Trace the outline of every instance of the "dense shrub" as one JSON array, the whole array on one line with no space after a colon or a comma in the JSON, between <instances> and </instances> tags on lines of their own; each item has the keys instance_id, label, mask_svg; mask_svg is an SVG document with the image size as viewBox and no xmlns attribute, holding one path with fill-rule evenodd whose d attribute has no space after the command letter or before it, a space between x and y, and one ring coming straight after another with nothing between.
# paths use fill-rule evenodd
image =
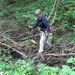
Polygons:
<instances>
[{"instance_id":1,"label":"dense shrub","mask_svg":"<svg viewBox=\"0 0 75 75\"><path fill-rule=\"evenodd\" d=\"M35 68L34 64L34 61L30 59L24 60L19 59L15 62L14 62L10 59L12 59L11 53L10 55L10 52L7 53L2 55L2 51L0 49L0 75L75 75L75 58L72 57L67 60L66 65L62 65L62 66L61 70L59 67L51 67L44 64L38 63L38 66L37 64ZM37 71L36 69L37 67Z\"/></svg>"}]
</instances>

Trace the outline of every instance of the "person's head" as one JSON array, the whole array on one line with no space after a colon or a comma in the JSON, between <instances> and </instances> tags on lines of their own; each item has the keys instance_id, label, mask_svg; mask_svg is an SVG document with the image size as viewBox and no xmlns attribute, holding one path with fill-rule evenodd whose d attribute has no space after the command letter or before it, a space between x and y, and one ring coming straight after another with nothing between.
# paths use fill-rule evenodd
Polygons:
<instances>
[{"instance_id":1,"label":"person's head","mask_svg":"<svg viewBox=\"0 0 75 75\"><path fill-rule=\"evenodd\" d=\"M40 9L37 9L35 12L35 14L37 18L41 18L42 17L42 13Z\"/></svg>"}]
</instances>

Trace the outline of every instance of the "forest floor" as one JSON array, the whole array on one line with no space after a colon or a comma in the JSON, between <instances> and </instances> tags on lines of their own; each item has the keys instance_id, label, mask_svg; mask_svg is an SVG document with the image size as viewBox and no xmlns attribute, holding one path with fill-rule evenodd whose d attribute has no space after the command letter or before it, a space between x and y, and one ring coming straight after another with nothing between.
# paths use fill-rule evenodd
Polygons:
<instances>
[{"instance_id":1,"label":"forest floor","mask_svg":"<svg viewBox=\"0 0 75 75\"><path fill-rule=\"evenodd\" d=\"M71 42L67 44L65 43L61 44L51 43L53 44L49 47L50 46L46 46L44 52L41 54L39 54L37 53L39 48L39 40L40 36L39 35L39 31L37 29L31 30L26 26L24 27L20 27L15 24L14 20L1 20L0 23L0 47L3 51L5 53L8 51L10 51L13 57L13 61L14 60L19 58L26 59L30 58L34 60L34 61L36 65L39 61L40 62L44 63L50 66L57 66L61 67L61 65L67 60L65 59L71 56L75 56L75 42Z\"/></svg>"}]
</instances>

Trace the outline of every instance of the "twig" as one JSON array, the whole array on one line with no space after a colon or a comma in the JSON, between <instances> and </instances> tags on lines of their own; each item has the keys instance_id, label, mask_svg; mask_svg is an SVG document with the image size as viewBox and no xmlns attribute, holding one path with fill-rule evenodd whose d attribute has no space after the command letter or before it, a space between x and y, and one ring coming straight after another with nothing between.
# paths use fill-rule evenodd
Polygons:
<instances>
[{"instance_id":1,"label":"twig","mask_svg":"<svg viewBox=\"0 0 75 75\"><path fill-rule=\"evenodd\" d=\"M19 38L25 35L30 33L31 32L28 32L24 33L18 36L17 38Z\"/></svg>"},{"instance_id":2,"label":"twig","mask_svg":"<svg viewBox=\"0 0 75 75\"><path fill-rule=\"evenodd\" d=\"M24 46L20 44L7 37L1 34L1 35L4 39L8 40L16 45L22 46Z\"/></svg>"},{"instance_id":3,"label":"twig","mask_svg":"<svg viewBox=\"0 0 75 75\"><path fill-rule=\"evenodd\" d=\"M45 60L42 54L39 54L43 60Z\"/></svg>"},{"instance_id":4,"label":"twig","mask_svg":"<svg viewBox=\"0 0 75 75\"><path fill-rule=\"evenodd\" d=\"M22 40L20 41L26 40L30 38L35 37L41 34L37 34L35 35L30 36L20 39L16 39L18 40Z\"/></svg>"},{"instance_id":5,"label":"twig","mask_svg":"<svg viewBox=\"0 0 75 75\"><path fill-rule=\"evenodd\" d=\"M28 32L22 34L16 37L10 37L10 39L18 39L23 36L27 34L30 34L29 30Z\"/></svg>"}]
</instances>

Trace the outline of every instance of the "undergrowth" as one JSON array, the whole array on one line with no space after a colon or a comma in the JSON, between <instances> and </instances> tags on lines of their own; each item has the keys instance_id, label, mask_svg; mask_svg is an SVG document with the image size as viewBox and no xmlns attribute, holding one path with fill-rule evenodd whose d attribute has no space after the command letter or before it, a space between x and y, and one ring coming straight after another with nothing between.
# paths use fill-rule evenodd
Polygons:
<instances>
[{"instance_id":1,"label":"undergrowth","mask_svg":"<svg viewBox=\"0 0 75 75\"><path fill-rule=\"evenodd\" d=\"M34 61L30 59L26 60L22 60L20 59L15 62L12 61L12 57L10 53L11 52L6 53L2 52L1 48L0 50L0 75L75 75L75 57L71 57L68 59L67 60L63 66L62 64L62 68L57 67L53 67L45 65L46 64L39 63L35 66L37 66L37 71L35 70ZM24 26L32 25L36 22L36 18L34 14L34 11L39 8L41 9L44 16L48 16L50 13L55 0L37 0L39 1L33 0L34 1L26 0L0 0L0 20L3 19L10 19L14 18L17 24L17 25L25 27ZM75 0L62 0L62 1L59 6L57 10L57 15L55 19L55 21L53 25L55 28L58 27L62 27L61 31L59 32L61 33L54 37L55 42L59 42L61 41L62 44L64 42L75 41ZM66 31L74 33L67 39L63 40L63 38L59 38L65 33L66 33ZM25 42L21 42L21 44L24 44L28 42L29 41L23 41ZM49 18L49 23L51 22L52 18L52 16L50 20ZM7 1L15 1L13 2L9 2ZM6 28L8 26L7 24ZM4 35L6 33L5 31ZM33 46L34 48L36 47L34 46ZM7 32L9 32L8 30ZM62 39L62 42L61 40Z\"/></svg>"},{"instance_id":2,"label":"undergrowth","mask_svg":"<svg viewBox=\"0 0 75 75\"><path fill-rule=\"evenodd\" d=\"M8 0L4 1L6 0L1 0L0 3L0 9L1 7L0 12L0 18L7 19L9 19L14 18L18 26L19 25L20 27L24 27L26 26L35 24L36 20L36 18L34 14L35 10L39 8L41 9L44 16L49 16L49 15L51 11L55 0L37 0L39 1L35 0L14 0L10 1ZM54 39L55 41L53 42L58 42L58 39L61 39L59 38L63 36L64 36L64 35L67 31L68 33L71 32L74 34L69 38L69 40L74 41L75 41L74 37L75 29L75 0L62 0L59 5L57 9L57 12L54 24L53 25L54 28L62 27L61 31L60 32L60 34L59 33L57 36L53 36L55 37ZM53 15L52 15L50 19L49 18L49 23L51 23ZM65 42L67 41L68 43L68 39L64 40L60 40L60 42L64 41ZM61 36L59 37L59 36L61 34Z\"/></svg>"},{"instance_id":3,"label":"undergrowth","mask_svg":"<svg viewBox=\"0 0 75 75\"><path fill-rule=\"evenodd\" d=\"M36 65L37 67L36 66L37 70L36 70L34 65L34 61L30 59L24 60L19 59L15 62L14 62L10 59L12 59L12 57L10 53L9 51L7 54L3 54L2 56L2 52L0 49L0 75L75 75L75 58L73 57L68 58L67 63L66 61L64 65L62 65L62 68L57 67L53 67L45 65L46 64L39 63Z\"/></svg>"},{"instance_id":4,"label":"undergrowth","mask_svg":"<svg viewBox=\"0 0 75 75\"><path fill-rule=\"evenodd\" d=\"M10 17L14 17L16 21L19 25L31 25L35 23L36 19L35 15L34 15L34 13L36 9L40 8L43 12L44 15L48 15L50 12L54 2L54 0L52 0L50 1L50 0L46 0L46 1L45 0L43 1L43 0L33 1L33 2L29 1L27 2L27 1L24 1L24 0L21 1L16 1L16 3L13 4L7 5L6 1L3 0L1 0L1 3L0 3L1 5L0 6L1 6L1 10L0 10L1 12L0 12L0 17L8 18L7 17L10 18ZM29 2L29 3L28 2ZM21 4L20 4L21 3Z\"/></svg>"}]
</instances>

